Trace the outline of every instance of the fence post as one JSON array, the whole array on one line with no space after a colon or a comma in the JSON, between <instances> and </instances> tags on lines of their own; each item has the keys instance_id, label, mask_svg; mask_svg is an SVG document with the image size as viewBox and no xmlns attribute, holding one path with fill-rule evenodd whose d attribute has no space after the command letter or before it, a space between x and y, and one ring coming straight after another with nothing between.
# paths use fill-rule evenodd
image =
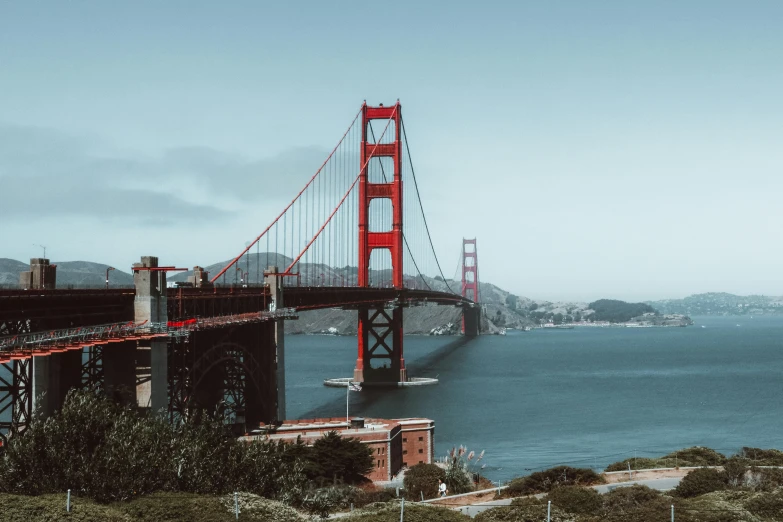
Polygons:
<instances>
[{"instance_id":1,"label":"fence post","mask_svg":"<svg viewBox=\"0 0 783 522\"><path fill-rule=\"evenodd\" d=\"M71 495L71 491L69 488L67 491L66 510L68 512L72 511L71 510L71 504L70 499Z\"/></svg>"},{"instance_id":2,"label":"fence post","mask_svg":"<svg viewBox=\"0 0 783 522\"><path fill-rule=\"evenodd\" d=\"M674 522L675 518L674 511L674 506L672 503L671 508L671 522Z\"/></svg>"},{"instance_id":3,"label":"fence post","mask_svg":"<svg viewBox=\"0 0 783 522\"><path fill-rule=\"evenodd\" d=\"M238 519L239 511L238 500L238 496L237 492L234 492L234 499L235 515L235 519L239 520Z\"/></svg>"},{"instance_id":4,"label":"fence post","mask_svg":"<svg viewBox=\"0 0 783 522\"><path fill-rule=\"evenodd\" d=\"M404 508L405 500L403 496L401 503L400 522L403 522L404 520Z\"/></svg>"},{"instance_id":5,"label":"fence post","mask_svg":"<svg viewBox=\"0 0 783 522\"><path fill-rule=\"evenodd\" d=\"M423 491L420 491L421 499L422 503L424 500Z\"/></svg>"},{"instance_id":6,"label":"fence post","mask_svg":"<svg viewBox=\"0 0 783 522\"><path fill-rule=\"evenodd\" d=\"M350 512L353 512L354 508L354 506L352 502L350 505Z\"/></svg>"},{"instance_id":7,"label":"fence post","mask_svg":"<svg viewBox=\"0 0 783 522\"><path fill-rule=\"evenodd\" d=\"M547 510L547 522L552 522L550 521L551 511L551 501L548 501Z\"/></svg>"},{"instance_id":8,"label":"fence post","mask_svg":"<svg viewBox=\"0 0 783 522\"><path fill-rule=\"evenodd\" d=\"M396 496L399 497L400 495L399 490L399 486L397 486L396 489Z\"/></svg>"}]
</instances>

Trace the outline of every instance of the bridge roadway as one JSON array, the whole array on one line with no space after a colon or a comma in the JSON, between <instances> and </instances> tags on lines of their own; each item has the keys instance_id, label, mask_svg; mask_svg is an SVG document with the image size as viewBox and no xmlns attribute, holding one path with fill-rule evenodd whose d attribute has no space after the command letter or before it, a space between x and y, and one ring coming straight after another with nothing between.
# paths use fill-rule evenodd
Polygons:
<instances>
[{"instance_id":1,"label":"bridge roadway","mask_svg":"<svg viewBox=\"0 0 783 522\"><path fill-rule=\"evenodd\" d=\"M102 325L115 325L134 321L135 288L122 289L0 290L0 338L15 335ZM475 306L469 299L445 292L415 289L338 287L285 287L283 294L283 308L301 311L330 308L356 309L401 306L416 306L430 303L465 308ZM170 322L248 315L268 310L270 299L269 287L262 285L247 287L231 287L167 288L167 315ZM204 322L202 329L221 328L221 322Z\"/></svg>"}]
</instances>

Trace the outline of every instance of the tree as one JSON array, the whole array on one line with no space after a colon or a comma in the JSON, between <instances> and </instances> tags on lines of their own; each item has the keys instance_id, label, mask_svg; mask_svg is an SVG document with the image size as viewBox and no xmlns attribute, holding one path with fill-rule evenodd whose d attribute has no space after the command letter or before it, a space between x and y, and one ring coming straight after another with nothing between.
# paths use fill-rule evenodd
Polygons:
<instances>
[{"instance_id":1,"label":"tree","mask_svg":"<svg viewBox=\"0 0 783 522\"><path fill-rule=\"evenodd\" d=\"M405 473L404 482L404 487L408 498L419 499L423 493L424 498L433 498L437 496L438 492L438 480L446 481L446 472L438 466L433 464L420 463L412 467Z\"/></svg>"},{"instance_id":2,"label":"tree","mask_svg":"<svg viewBox=\"0 0 783 522\"><path fill-rule=\"evenodd\" d=\"M312 478L338 479L351 484L365 480L365 476L373 469L373 459L370 448L366 445L361 443L358 439L341 437L336 431L330 431L312 445L310 459L312 460L314 469L317 470L317 476Z\"/></svg>"}]
</instances>

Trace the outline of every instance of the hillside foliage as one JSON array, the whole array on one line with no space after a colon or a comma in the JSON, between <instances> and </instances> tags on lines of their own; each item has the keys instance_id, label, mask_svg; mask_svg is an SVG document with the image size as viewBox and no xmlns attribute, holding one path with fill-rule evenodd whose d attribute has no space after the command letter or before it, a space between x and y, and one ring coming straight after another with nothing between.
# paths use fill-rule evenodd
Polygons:
<instances>
[{"instance_id":1,"label":"hillside foliage","mask_svg":"<svg viewBox=\"0 0 783 522\"><path fill-rule=\"evenodd\" d=\"M641 316L646 313L656 313L655 309L648 305L643 303L628 303L620 300L602 299L591 303L587 306L594 311L592 318L595 321L626 322L635 317Z\"/></svg>"}]
</instances>

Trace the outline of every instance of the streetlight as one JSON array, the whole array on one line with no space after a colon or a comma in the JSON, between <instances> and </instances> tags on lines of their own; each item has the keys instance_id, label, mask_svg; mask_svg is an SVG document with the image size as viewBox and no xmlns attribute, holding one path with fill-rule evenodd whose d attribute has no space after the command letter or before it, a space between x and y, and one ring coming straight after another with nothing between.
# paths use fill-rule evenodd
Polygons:
<instances>
[{"instance_id":1,"label":"streetlight","mask_svg":"<svg viewBox=\"0 0 783 522\"><path fill-rule=\"evenodd\" d=\"M106 272L106 289L110 288L109 287L109 271L112 271L116 269L113 267L107 267Z\"/></svg>"}]
</instances>

